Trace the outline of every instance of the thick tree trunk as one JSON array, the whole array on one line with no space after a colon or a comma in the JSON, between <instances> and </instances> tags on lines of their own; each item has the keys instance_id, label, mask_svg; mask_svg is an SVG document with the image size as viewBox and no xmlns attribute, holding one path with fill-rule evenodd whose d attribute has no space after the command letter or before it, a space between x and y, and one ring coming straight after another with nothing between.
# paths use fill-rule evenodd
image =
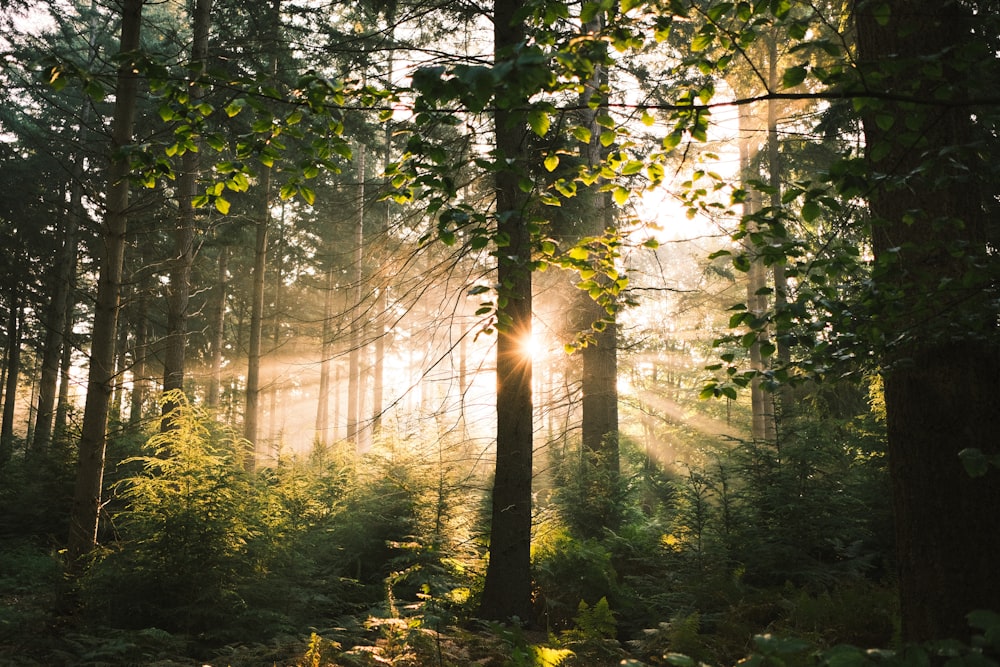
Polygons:
<instances>
[{"instance_id":1,"label":"thick tree trunk","mask_svg":"<svg viewBox=\"0 0 1000 667\"><path fill-rule=\"evenodd\" d=\"M71 571L80 565L80 557L91 551L96 544L102 490L109 405L114 382L115 345L126 240L126 233L129 198L128 160L123 150L131 142L138 90L138 76L128 55L139 49L143 0L123 0L120 51L123 55L117 76L108 180L102 236L104 244L96 299L86 403L83 420L68 544L68 565Z\"/></svg>"},{"instance_id":2,"label":"thick tree trunk","mask_svg":"<svg viewBox=\"0 0 1000 667\"><path fill-rule=\"evenodd\" d=\"M497 251L499 295L497 357L497 450L491 514L490 553L479 614L486 619L509 620L515 617L526 623L532 618L530 555L532 515L531 504L533 446L532 365L530 355L524 354L524 342L530 338L532 329L532 304L531 241L525 217L526 196L519 188L520 172L524 169L527 148L525 114L514 103L497 105L494 115L497 159L496 190L497 232L508 237L511 244ZM494 60L498 63L510 58L524 37L524 27L515 15L521 6L519 0L497 0L494 9Z\"/></svg>"},{"instance_id":3,"label":"thick tree trunk","mask_svg":"<svg viewBox=\"0 0 1000 667\"><path fill-rule=\"evenodd\" d=\"M966 47L973 44L970 16L960 3L887 1L889 21L871 15L869 5L856 4L859 63L869 82L877 71L884 76L877 91L893 95L863 117L871 174L877 175L871 201L878 294L891 295L882 306L888 344L883 369L904 640L969 637L965 615L973 610L1000 606L1000 512L1000 471L991 469L981 477L970 477L963 468L959 453L970 447L990 457L1000 455L1000 358L995 307L989 300L996 263L995 250L987 245L997 222L990 215L996 183L987 182L992 165L977 142L986 131L975 124L971 108L960 103L979 82L972 70L983 65L998 67L993 53L969 55ZM941 79L927 78L927 57L941 57ZM995 151L996 138L984 137L993 144L985 149Z\"/></svg>"},{"instance_id":4,"label":"thick tree trunk","mask_svg":"<svg viewBox=\"0 0 1000 667\"><path fill-rule=\"evenodd\" d=\"M194 256L195 220L194 199L196 195L200 165L199 153L195 150L187 150L182 157L177 189L178 218L175 234L175 255L172 259L168 295L167 332L165 346L163 391L184 390L187 337L187 326L191 284L191 276ZM191 84L189 88L191 106L197 105L203 94L202 87L198 84L207 64L211 0L195 0L193 16L193 39L191 55ZM169 416L178 407L173 401L165 401L162 407L161 430L165 431L173 427Z\"/></svg>"}]
</instances>

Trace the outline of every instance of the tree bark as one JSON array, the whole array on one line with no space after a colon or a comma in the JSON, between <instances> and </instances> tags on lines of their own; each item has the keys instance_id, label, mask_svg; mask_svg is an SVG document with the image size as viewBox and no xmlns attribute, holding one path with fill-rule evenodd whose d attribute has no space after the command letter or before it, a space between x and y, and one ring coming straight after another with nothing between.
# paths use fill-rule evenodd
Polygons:
<instances>
[{"instance_id":1,"label":"tree bark","mask_svg":"<svg viewBox=\"0 0 1000 667\"><path fill-rule=\"evenodd\" d=\"M212 318L212 334L211 343L212 357L208 395L206 401L207 407L212 410L218 410L222 380L222 366L224 354L226 307L228 280L228 269L229 247L224 245L219 248L215 301Z\"/></svg>"},{"instance_id":2,"label":"tree bark","mask_svg":"<svg viewBox=\"0 0 1000 667\"><path fill-rule=\"evenodd\" d=\"M331 256L325 275L323 317L321 339L321 358L319 372L319 383L317 401L317 410L315 426L315 440L317 446L324 448L330 443L330 401L331 397L330 376L330 370L333 352L333 330L332 324L334 301L334 291L336 286L335 271Z\"/></svg>"},{"instance_id":3,"label":"tree bark","mask_svg":"<svg viewBox=\"0 0 1000 667\"><path fill-rule=\"evenodd\" d=\"M81 565L80 560L96 546L102 491L106 442L106 431L110 400L114 382L115 345L124 259L129 199L129 162L122 150L131 143L138 91L138 75L129 56L139 49L143 0L123 0L121 34L119 51L123 56L117 75L110 156L111 156L102 233L104 245L96 298L86 402L81 435L68 542L68 566L71 572Z\"/></svg>"},{"instance_id":4,"label":"tree bark","mask_svg":"<svg viewBox=\"0 0 1000 667\"><path fill-rule=\"evenodd\" d=\"M595 462L615 478L620 470L618 430L617 353L617 317L608 313L602 304L595 301L587 291L580 290L578 296L582 301L586 328L600 323L599 329L592 332L592 341L581 352L583 366L582 383L582 442L584 451L595 457ZM607 152L599 140L603 129L598 122L598 115L607 111L605 92L608 82L607 67L602 63L595 63L595 70L582 97L582 106L586 108L587 124L591 131L591 140L586 149L585 159L590 170L599 170ZM596 183L587 194L581 227L584 236L599 237L615 229L614 212L610 192L600 192ZM603 17L599 16L583 27L584 34L598 35L603 28ZM610 279L599 271L594 279L605 285ZM596 98L597 107L590 108Z\"/></svg>"},{"instance_id":5,"label":"tree bark","mask_svg":"<svg viewBox=\"0 0 1000 667\"><path fill-rule=\"evenodd\" d=\"M252 472L256 466L259 453L258 439L260 408L260 370L262 351L262 332L267 256L268 233L270 213L271 168L264 167L261 180L262 202L256 228L254 263L252 277L252 291L248 349L248 362L243 435L247 443L245 466L247 470Z\"/></svg>"},{"instance_id":6,"label":"tree bark","mask_svg":"<svg viewBox=\"0 0 1000 667\"><path fill-rule=\"evenodd\" d=\"M531 617L531 574L530 570L532 462L533 454L532 363L530 356L524 353L524 342L530 339L532 328L532 305L531 240L525 217L526 195L518 187L526 156L526 121L523 104L498 104L494 114L498 171L495 176L497 232L509 238L509 245L496 251L498 267L497 416L496 464L492 500L489 560L479 614L486 619L510 621L513 617L529 623ZM494 7L494 61L498 63L515 56L515 50L524 38L524 26L516 16L521 4L518 0L496 0Z\"/></svg>"},{"instance_id":7,"label":"tree bark","mask_svg":"<svg viewBox=\"0 0 1000 667\"><path fill-rule=\"evenodd\" d=\"M66 212L66 224L61 251L53 270L56 274L54 288L46 319L46 329L42 356L34 434L33 449L43 456L47 452L52 438L61 357L68 325L68 314L71 309L71 296L75 287L77 260L79 222L86 214L82 206L83 184L83 155L76 155L71 171L70 199ZM81 125L86 125L89 114L90 104L84 104L81 108Z\"/></svg>"},{"instance_id":8,"label":"tree bark","mask_svg":"<svg viewBox=\"0 0 1000 667\"><path fill-rule=\"evenodd\" d=\"M11 286L10 293L7 333L6 368L2 415L0 422L0 468L10 461L13 452L14 434L13 427L17 397L17 390L20 373L21 342L23 335L23 308L17 286Z\"/></svg>"},{"instance_id":9,"label":"tree bark","mask_svg":"<svg viewBox=\"0 0 1000 667\"><path fill-rule=\"evenodd\" d=\"M183 155L177 189L178 217L175 235L175 255L173 259L168 292L167 337L165 343L163 392L184 389L187 336L192 267L194 259L195 213L193 202L196 195L200 164L199 153L195 150L187 150ZM196 106L204 93L199 81L207 65L210 17L212 0L195 0L193 18L193 39L191 55L192 74L189 89L191 106ZM178 406L173 401L164 401L161 415L161 432L172 428L170 416Z\"/></svg>"},{"instance_id":10,"label":"tree bark","mask_svg":"<svg viewBox=\"0 0 1000 667\"><path fill-rule=\"evenodd\" d=\"M361 416L362 390L361 356L363 321L361 316L362 308L362 291L363 273L365 189L365 146L359 143L356 155L357 187L356 214L357 218L355 227L352 263L352 311L349 338L350 343L349 359L347 422L347 439L353 443L356 450L360 451L362 446L360 428Z\"/></svg>"},{"instance_id":11,"label":"tree bark","mask_svg":"<svg viewBox=\"0 0 1000 667\"><path fill-rule=\"evenodd\" d=\"M770 396L763 387L761 377L754 377L750 384L751 406L751 434L754 440L761 442L775 442L775 431ZM748 235L745 250L750 256L750 265L747 275L747 310L757 318L762 317L767 308L767 299L761 292L766 286L766 269ZM751 108L745 105L739 108L739 144L741 179L745 182L753 179L757 176L752 166L753 150L750 144L752 130L750 126ZM743 205L743 214L749 233L756 231L758 224L754 218L762 209L760 192L752 187L747 187L747 197ZM764 333L751 345L748 351L751 370L763 371L765 367L761 351Z\"/></svg>"},{"instance_id":12,"label":"tree bark","mask_svg":"<svg viewBox=\"0 0 1000 667\"><path fill-rule=\"evenodd\" d=\"M881 320L888 329L883 374L895 523L903 638L912 641L970 637L966 614L975 609L995 609L1000 602L1000 577L995 576L1000 550L1000 471L992 469L981 477L970 477L963 468L959 453L970 447L988 456L1000 455L1000 358L995 307L989 301L997 257L988 245L996 227L988 151L995 151L995 137L984 152L978 142L985 132L962 101L979 81L973 71L980 66L996 67L994 53L968 54L972 44L971 17L960 3L888 0L888 21L858 1L855 7L859 65L866 82L878 82L875 92L897 96L862 114L868 161L874 184L870 200L877 289L884 298ZM941 57L941 78L928 75L927 57Z\"/></svg>"}]
</instances>

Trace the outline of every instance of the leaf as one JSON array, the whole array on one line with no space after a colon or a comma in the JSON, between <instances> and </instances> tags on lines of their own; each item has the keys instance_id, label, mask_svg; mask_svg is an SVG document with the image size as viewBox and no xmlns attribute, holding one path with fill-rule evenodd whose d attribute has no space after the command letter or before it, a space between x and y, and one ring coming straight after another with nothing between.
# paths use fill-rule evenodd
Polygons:
<instances>
[{"instance_id":1,"label":"leaf","mask_svg":"<svg viewBox=\"0 0 1000 667\"><path fill-rule=\"evenodd\" d=\"M715 33L714 29L710 29L710 26L706 26L699 34L694 37L689 47L692 52L698 52L703 51L712 45L715 40Z\"/></svg>"},{"instance_id":2,"label":"leaf","mask_svg":"<svg viewBox=\"0 0 1000 667\"><path fill-rule=\"evenodd\" d=\"M214 205L217 211L224 215L228 215L230 208L230 204L227 200L220 196L215 198Z\"/></svg>"},{"instance_id":3,"label":"leaf","mask_svg":"<svg viewBox=\"0 0 1000 667\"><path fill-rule=\"evenodd\" d=\"M873 16L878 24L881 26L887 25L891 17L891 9L889 3L883 3L876 6L872 11Z\"/></svg>"},{"instance_id":4,"label":"leaf","mask_svg":"<svg viewBox=\"0 0 1000 667\"><path fill-rule=\"evenodd\" d=\"M616 187L613 193L613 199L619 206L623 206L628 200L631 192L627 189L622 187Z\"/></svg>"},{"instance_id":5,"label":"leaf","mask_svg":"<svg viewBox=\"0 0 1000 667\"><path fill-rule=\"evenodd\" d=\"M819 204L815 201L811 200L806 202L805 202L802 208L802 216L805 222L812 223L820 214L821 210Z\"/></svg>"},{"instance_id":6,"label":"leaf","mask_svg":"<svg viewBox=\"0 0 1000 667\"><path fill-rule=\"evenodd\" d=\"M558 167L560 160L558 156L559 155L551 154L545 157L543 164L546 170L552 172Z\"/></svg>"},{"instance_id":7,"label":"leaf","mask_svg":"<svg viewBox=\"0 0 1000 667\"><path fill-rule=\"evenodd\" d=\"M987 474L989 467L987 458L982 451L976 448L965 448L958 453L967 474L971 477L976 478L981 477Z\"/></svg>"},{"instance_id":8,"label":"leaf","mask_svg":"<svg viewBox=\"0 0 1000 667\"><path fill-rule=\"evenodd\" d=\"M246 99L238 98L230 102L225 108L226 114L230 117L234 117L240 113L246 105Z\"/></svg>"},{"instance_id":9,"label":"leaf","mask_svg":"<svg viewBox=\"0 0 1000 667\"><path fill-rule=\"evenodd\" d=\"M307 204L311 206L315 203L316 197L315 192L311 188L304 186L299 186L298 191L299 194Z\"/></svg>"},{"instance_id":10,"label":"leaf","mask_svg":"<svg viewBox=\"0 0 1000 667\"><path fill-rule=\"evenodd\" d=\"M808 69L804 66L803 65L787 68L783 74L782 79L782 88L791 88L797 86L803 82L808 74Z\"/></svg>"},{"instance_id":11,"label":"leaf","mask_svg":"<svg viewBox=\"0 0 1000 667\"><path fill-rule=\"evenodd\" d=\"M539 137L544 137L548 131L550 126L550 119L548 113L536 109L528 113L528 121L531 128Z\"/></svg>"},{"instance_id":12,"label":"leaf","mask_svg":"<svg viewBox=\"0 0 1000 667\"><path fill-rule=\"evenodd\" d=\"M592 134L589 128L582 126L578 126L572 129L572 134L580 143L589 144L592 138Z\"/></svg>"},{"instance_id":13,"label":"leaf","mask_svg":"<svg viewBox=\"0 0 1000 667\"><path fill-rule=\"evenodd\" d=\"M895 122L895 116L892 114L884 112L876 113L875 120L878 127L883 131L889 131L893 126Z\"/></svg>"},{"instance_id":14,"label":"leaf","mask_svg":"<svg viewBox=\"0 0 1000 667\"><path fill-rule=\"evenodd\" d=\"M643 170L644 166L643 162L636 160L629 160L623 167L621 173L624 176L633 175L639 173Z\"/></svg>"}]
</instances>

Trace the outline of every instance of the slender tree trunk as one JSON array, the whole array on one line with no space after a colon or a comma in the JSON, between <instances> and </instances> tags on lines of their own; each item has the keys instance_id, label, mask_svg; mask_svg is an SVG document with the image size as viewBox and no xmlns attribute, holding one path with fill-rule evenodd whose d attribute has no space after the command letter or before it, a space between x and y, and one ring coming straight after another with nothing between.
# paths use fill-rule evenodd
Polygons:
<instances>
[{"instance_id":1,"label":"slender tree trunk","mask_svg":"<svg viewBox=\"0 0 1000 667\"><path fill-rule=\"evenodd\" d=\"M6 361L6 370L2 416L0 423L0 468L10 461L13 452L14 438L14 423L18 384L20 373L21 343L23 332L23 308L20 295L16 291L17 287L12 287L8 317Z\"/></svg>"},{"instance_id":2,"label":"slender tree trunk","mask_svg":"<svg viewBox=\"0 0 1000 667\"><path fill-rule=\"evenodd\" d=\"M275 288L272 315L272 359L269 386L269 412L268 441L272 447L278 442L279 402L283 371L279 362L281 339L281 323L283 304L284 260L285 232L285 210L283 202L277 228L277 239L275 255Z\"/></svg>"},{"instance_id":3,"label":"slender tree trunk","mask_svg":"<svg viewBox=\"0 0 1000 667\"><path fill-rule=\"evenodd\" d=\"M582 386L582 443L584 448L604 470L616 477L619 471L617 367L617 324L615 316L611 314L586 291L580 290L578 297L583 301L586 327L598 327L591 335L593 340L581 352L583 365ZM598 115L607 111L605 94L608 78L606 66L602 63L595 65L595 70L581 98L592 137L584 156L590 170L599 170L607 151L600 142L602 128L598 122ZM587 194L582 230L585 236L599 237L615 228L611 194L594 187ZM597 36L603 28L604 19L600 16L582 27L585 34ZM599 272L594 279L607 286L610 279Z\"/></svg>"},{"instance_id":4,"label":"slender tree trunk","mask_svg":"<svg viewBox=\"0 0 1000 667\"><path fill-rule=\"evenodd\" d=\"M115 381L109 411L110 418L117 422L121 420L124 392L124 374L129 365L127 356L129 333L124 317L120 316L118 324L118 340L115 346L116 364ZM127 314L130 309L123 304L121 312ZM122 299L126 302L131 299L125 295Z\"/></svg>"},{"instance_id":5,"label":"slender tree trunk","mask_svg":"<svg viewBox=\"0 0 1000 667\"><path fill-rule=\"evenodd\" d=\"M362 391L361 354L363 323L361 314L362 308L362 291L363 273L365 189L365 146L359 143L356 154L357 188L356 213L357 217L354 238L352 265L353 272L352 281L353 309L349 337L350 338L347 419L347 439L353 443L359 452L361 447L361 436L360 431Z\"/></svg>"},{"instance_id":6,"label":"slender tree trunk","mask_svg":"<svg viewBox=\"0 0 1000 667\"><path fill-rule=\"evenodd\" d=\"M751 382L750 388L751 400L751 433L754 440L771 443L774 439L773 410L770 406L770 397L764 389L760 377L756 377ZM750 254L750 265L747 275L747 309L756 317L761 317L768 306L766 297L762 292L766 287L766 269L749 239L744 249ZM747 106L741 106L739 112L740 134L739 143L741 178L745 182L754 178L752 149L750 145L752 130L750 125L751 109ZM743 215L750 232L755 231L758 225L753 216L759 214L762 208L760 192L755 188L747 187L747 197L743 205ZM752 344L749 350L750 368L757 371L763 371L765 367L761 351L761 343L764 341L760 339Z\"/></svg>"},{"instance_id":7,"label":"slender tree trunk","mask_svg":"<svg viewBox=\"0 0 1000 667\"><path fill-rule=\"evenodd\" d=\"M134 329L132 371L132 387L129 408L129 426L138 427L142 422L149 392L148 365L149 343L149 288L144 279L137 284L137 293L135 299L134 319L132 323Z\"/></svg>"},{"instance_id":8,"label":"slender tree trunk","mask_svg":"<svg viewBox=\"0 0 1000 667\"><path fill-rule=\"evenodd\" d=\"M53 431L53 443L58 441L65 447L70 446L65 437L68 426L68 418L71 407L69 391L72 380L71 373L73 358L74 343L72 314L73 306L71 298L71 303L67 305L66 325L60 362L59 383Z\"/></svg>"},{"instance_id":9,"label":"slender tree trunk","mask_svg":"<svg viewBox=\"0 0 1000 667\"><path fill-rule=\"evenodd\" d=\"M248 349L248 364L243 435L248 444L246 467L250 472L255 469L259 453L258 436L260 405L260 371L262 348L262 331L267 253L267 244L270 213L270 193L271 169L265 167L261 178L262 206L256 226L255 257L252 278L252 294Z\"/></svg>"},{"instance_id":10,"label":"slender tree trunk","mask_svg":"<svg viewBox=\"0 0 1000 667\"><path fill-rule=\"evenodd\" d=\"M53 269L56 273L55 287L48 311L45 339L41 363L41 375L39 383L37 408L34 432L33 449L43 456L48 449L52 439L60 364L67 328L68 314L72 306L71 298L75 285L77 261L79 221L86 214L82 206L83 156L77 156L73 164L71 176L70 199L66 213L66 225L61 252ZM86 125L90 104L84 104L81 109L82 125Z\"/></svg>"},{"instance_id":11,"label":"slender tree trunk","mask_svg":"<svg viewBox=\"0 0 1000 667\"><path fill-rule=\"evenodd\" d=\"M317 411L315 428L317 445L324 447L330 442L330 420L329 416L331 392L330 381L330 369L333 355L332 324L334 301L334 292L336 285L334 266L331 255L330 264L326 270L324 290L324 304L322 328L321 355L321 360L319 372L319 385L317 401Z\"/></svg>"},{"instance_id":12,"label":"slender tree trunk","mask_svg":"<svg viewBox=\"0 0 1000 667\"><path fill-rule=\"evenodd\" d=\"M219 406L220 395L222 380L222 369L224 353L227 288L228 284L228 270L229 246L222 245L219 250L216 290L216 296L212 318L212 336L211 340L212 358L210 373L210 383L206 402L208 409L217 410Z\"/></svg>"},{"instance_id":13,"label":"slender tree trunk","mask_svg":"<svg viewBox=\"0 0 1000 667\"><path fill-rule=\"evenodd\" d=\"M782 169L778 131L778 101L770 97L767 101L767 137L769 184L771 189L769 195L772 215L778 215L782 207L782 188L781 173ZM780 419L790 417L794 409L792 389L788 387L780 387L764 398L769 406L770 416L765 423L772 432L771 439L774 442L779 459L781 455L781 439L778 429ZM774 310L780 312L787 308L788 282L785 267L782 263L776 263L771 267L774 285ZM779 71L778 38L774 32L767 35L769 52L768 90L773 92L778 90L779 82ZM776 325L774 332L777 363L782 366L787 366L791 359L791 350L785 335L788 331Z\"/></svg>"},{"instance_id":14,"label":"slender tree trunk","mask_svg":"<svg viewBox=\"0 0 1000 667\"><path fill-rule=\"evenodd\" d=\"M126 233L129 198L128 159L122 150L131 143L138 91L138 78L129 55L139 49L143 0L123 0L120 52L123 56L117 73L108 183L103 227L104 253L101 261L92 337L87 396L82 428L68 544L68 565L71 572L81 565L80 557L88 553L96 546L98 524L101 502L109 406L114 380L115 345L126 240Z\"/></svg>"},{"instance_id":15,"label":"slender tree trunk","mask_svg":"<svg viewBox=\"0 0 1000 667\"><path fill-rule=\"evenodd\" d=\"M899 296L883 305L880 322L891 342L884 359L883 375L894 511L903 639L915 641L970 637L966 614L977 609L996 609L1000 601L1000 512L1000 471L993 469L976 478L966 474L959 453L970 448L990 457L1000 456L1000 353L994 297L996 272L995 170L996 139L973 118L974 109L962 103L981 82L973 71L986 65L996 72L995 53L971 54L974 19L963 3L887 0L885 15L875 16L871 5L856 3L859 66L888 98L862 116L871 175L876 173L870 203L876 267L875 281L880 293ZM911 72L931 72L926 58L940 58L941 78Z\"/></svg>"},{"instance_id":16,"label":"slender tree trunk","mask_svg":"<svg viewBox=\"0 0 1000 667\"><path fill-rule=\"evenodd\" d=\"M200 164L199 153L195 150L187 150L183 155L177 189L177 200L179 212L175 234L175 255L173 259L168 292L167 337L165 343L163 391L184 390L187 338L187 326L191 284L191 275L194 258L195 212L193 202L196 195ZM198 81L203 74L207 63L211 6L211 0L195 0L193 18L193 39L191 57L191 84L189 88L191 106L196 105L204 93ZM161 431L172 429L170 416L177 406L173 401L165 401L162 408Z\"/></svg>"},{"instance_id":17,"label":"slender tree trunk","mask_svg":"<svg viewBox=\"0 0 1000 667\"><path fill-rule=\"evenodd\" d=\"M509 237L509 245L497 252L501 304L498 309L497 372L497 450L491 514L490 553L479 614L486 619L508 621L515 617L527 622L532 617L530 555L532 515L531 506L533 443L532 363L529 355L524 354L524 342L530 338L532 329L532 305L531 238L525 218L526 196L519 187L527 153L526 118L518 103L497 104L494 114L498 171L495 176L497 222L497 233ZM524 26L516 15L522 5L518 0L496 0L494 7L494 62L500 63L511 58L514 50L524 39Z\"/></svg>"}]
</instances>

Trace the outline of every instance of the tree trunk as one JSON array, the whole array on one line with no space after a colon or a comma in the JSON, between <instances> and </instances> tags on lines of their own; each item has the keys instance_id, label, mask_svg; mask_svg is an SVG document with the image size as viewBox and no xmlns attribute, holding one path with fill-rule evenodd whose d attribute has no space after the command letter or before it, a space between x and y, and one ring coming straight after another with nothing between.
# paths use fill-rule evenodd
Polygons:
<instances>
[{"instance_id":1,"label":"tree trunk","mask_svg":"<svg viewBox=\"0 0 1000 667\"><path fill-rule=\"evenodd\" d=\"M764 390L760 377L755 377L751 382L750 388L751 402L751 434L754 440L762 442L773 442L775 438L773 411L770 406L770 395ZM750 265L747 275L747 309L757 318L762 317L767 307L766 297L761 293L766 287L766 269L748 235L745 249L750 256ZM744 105L739 108L739 143L741 178L744 182L754 179L757 175L752 166L752 149L750 143L752 132L750 125L751 111L750 106ZM746 199L743 205L743 216L749 232L756 231L758 225L753 216L759 214L762 206L760 191L748 185ZM752 344L748 352L751 370L763 371L765 367L761 352L761 346L764 336L763 331L760 338Z\"/></svg>"},{"instance_id":2,"label":"tree trunk","mask_svg":"<svg viewBox=\"0 0 1000 667\"><path fill-rule=\"evenodd\" d=\"M256 466L259 453L258 440L260 409L260 369L262 350L262 330L265 288L265 274L267 259L267 245L270 209L271 169L264 167L261 180L262 202L256 228L255 251L252 278L252 294L248 349L248 363L243 435L248 444L245 465L247 471L253 471Z\"/></svg>"},{"instance_id":3,"label":"tree trunk","mask_svg":"<svg viewBox=\"0 0 1000 667\"><path fill-rule=\"evenodd\" d=\"M123 0L120 51L123 56L117 73L109 169L103 228L104 252L101 262L95 308L86 403L83 420L68 544L68 566L72 572L81 565L80 558L96 546L98 525L101 502L109 406L114 380L115 345L124 259L129 198L129 162L123 149L131 143L138 91L138 76L128 55L139 49L143 0Z\"/></svg>"},{"instance_id":4,"label":"tree trunk","mask_svg":"<svg viewBox=\"0 0 1000 667\"><path fill-rule=\"evenodd\" d=\"M617 477L620 467L618 433L617 348L617 318L611 314L586 291L580 290L578 296L584 303L585 327L598 327L592 334L592 341L581 352L583 366L582 383L582 442L584 451L592 455L600 466L613 477ZM591 132L591 140L586 149L585 159L590 170L599 170L607 152L599 140L603 130L598 121L598 115L607 112L605 93L608 81L607 68L603 63L596 63L594 72L582 96L582 106L586 108L587 124ZM581 229L585 237L600 237L615 228L614 215L610 192L599 192L600 180L587 194ZM598 35L603 28L604 18L600 15L582 28L584 33ZM599 271L593 279L606 286L610 278Z\"/></svg>"},{"instance_id":5,"label":"tree trunk","mask_svg":"<svg viewBox=\"0 0 1000 667\"><path fill-rule=\"evenodd\" d=\"M23 307L16 286L11 286L11 294L8 317L6 363L6 370L2 416L0 423L0 467L4 466L11 458L13 452L14 436L13 426L17 399L17 390L20 373L21 342L23 335Z\"/></svg>"},{"instance_id":6,"label":"tree trunk","mask_svg":"<svg viewBox=\"0 0 1000 667\"><path fill-rule=\"evenodd\" d=\"M281 339L282 312L284 307L283 300L284 265L285 243L285 208L282 202L280 216L278 222L275 254L275 288L272 315L272 341L271 352L272 360L268 391L269 395L269 409L268 442L271 447L276 447L279 439L279 401L282 378L284 372L279 362Z\"/></svg>"},{"instance_id":7,"label":"tree trunk","mask_svg":"<svg viewBox=\"0 0 1000 667\"><path fill-rule=\"evenodd\" d=\"M216 294L212 318L212 335L211 339L212 359L210 373L210 383L206 403L208 408L212 410L218 410L222 380L222 370L225 336L226 300L227 295L229 247L224 245L219 248Z\"/></svg>"},{"instance_id":8,"label":"tree trunk","mask_svg":"<svg viewBox=\"0 0 1000 667\"><path fill-rule=\"evenodd\" d=\"M134 329L132 371L132 388L130 397L129 416L129 423L131 427L137 427L142 423L146 404L148 398L150 381L148 375L149 333L150 329L149 320L149 288L145 276L137 284L137 292L132 325Z\"/></svg>"},{"instance_id":9,"label":"tree trunk","mask_svg":"<svg viewBox=\"0 0 1000 667\"><path fill-rule=\"evenodd\" d=\"M975 609L996 609L1000 601L1000 578L995 570L1000 554L1000 470L991 469L980 477L970 477L963 468L959 453L970 447L988 456L1000 456L1000 363L995 306L989 302L997 258L989 243L996 222L989 209L994 205L988 150L995 150L996 138L982 153L978 142L986 132L972 117L973 109L961 103L979 82L973 73L978 66L996 67L994 53L968 54L972 40L971 17L961 3L887 1L888 15L875 18L869 5L856 4L859 66L865 74L882 73L880 91L893 96L862 116L871 173L878 175L870 200L878 293L897 296L882 306L888 344L883 371L894 510L903 637L912 641L970 637L965 615ZM927 57L941 57L941 78L930 77Z\"/></svg>"},{"instance_id":10,"label":"tree trunk","mask_svg":"<svg viewBox=\"0 0 1000 667\"><path fill-rule=\"evenodd\" d=\"M508 621L515 617L526 623L531 619L531 574L530 570L532 462L533 455L532 364L530 356L524 353L524 342L530 339L532 328L532 305L531 240L525 216L526 196L518 186L525 164L527 148L525 111L513 102L498 104L494 114L497 159L496 188L497 233L509 237L509 245L496 252L498 265L497 418L496 464L492 499L490 553L479 614L486 619ZM522 4L517 0L496 0L494 10L494 62L500 63L514 56L514 51L524 38L524 26L516 15Z\"/></svg>"},{"instance_id":11,"label":"tree trunk","mask_svg":"<svg viewBox=\"0 0 1000 667\"><path fill-rule=\"evenodd\" d=\"M362 319L362 293L363 271L365 191L365 146L359 143L356 156L357 188L356 213L357 217L354 238L352 265L353 272L352 281L352 309L349 339L350 343L347 418L347 439L352 442L359 452L361 447L361 437L360 430L362 393L361 354L363 324Z\"/></svg>"},{"instance_id":12,"label":"tree trunk","mask_svg":"<svg viewBox=\"0 0 1000 667\"><path fill-rule=\"evenodd\" d=\"M60 363L68 325L68 314L72 307L71 296L75 287L77 260L79 223L86 214L82 206L83 186L83 155L77 155L71 170L70 200L66 212L66 225L61 251L53 270L56 274L53 294L48 311L44 344L42 355L37 407L34 432L33 449L41 455L45 454L51 442L58 384ZM89 115L90 104L83 104L81 110L81 125L86 125Z\"/></svg>"},{"instance_id":13,"label":"tree trunk","mask_svg":"<svg viewBox=\"0 0 1000 667\"><path fill-rule=\"evenodd\" d=\"M336 282L334 265L331 254L325 276L323 318L321 340L321 358L319 372L319 384L317 402L317 410L315 428L315 439L318 446L324 448L329 444L331 438L330 429L330 402L331 398L330 371L333 353L333 330L332 323ZM339 392L339 387L334 389Z\"/></svg>"},{"instance_id":14,"label":"tree trunk","mask_svg":"<svg viewBox=\"0 0 1000 667\"><path fill-rule=\"evenodd\" d=\"M191 275L194 258L195 212L193 201L196 196L200 164L199 153L195 150L187 150L183 155L177 189L178 216L175 234L175 257L173 257L168 292L167 335L165 343L163 391L183 390L185 374L185 353L187 345L187 324L191 285ZM204 92L198 82L204 72L207 63L210 19L212 0L195 0L193 18L193 39L191 55L191 83L189 87L190 105L197 105ZM162 407L161 432L172 428L170 416L177 406L173 401L165 401Z\"/></svg>"}]
</instances>

